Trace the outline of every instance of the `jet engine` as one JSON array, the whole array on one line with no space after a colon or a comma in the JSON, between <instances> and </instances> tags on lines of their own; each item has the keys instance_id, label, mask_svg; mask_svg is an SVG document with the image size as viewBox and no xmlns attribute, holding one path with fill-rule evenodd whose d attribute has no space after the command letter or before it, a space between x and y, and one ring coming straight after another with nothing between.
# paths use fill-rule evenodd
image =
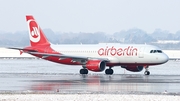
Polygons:
<instances>
[{"instance_id":1,"label":"jet engine","mask_svg":"<svg viewBox=\"0 0 180 101\"><path fill-rule=\"evenodd\" d=\"M144 67L142 66L138 66L134 65L136 66L121 66L121 67L126 69L126 70L134 72L138 72L142 71Z\"/></svg>"},{"instance_id":2,"label":"jet engine","mask_svg":"<svg viewBox=\"0 0 180 101\"><path fill-rule=\"evenodd\" d=\"M106 66L106 62L105 61L97 60L88 60L85 66L88 70L96 72L100 72L104 70Z\"/></svg>"}]
</instances>

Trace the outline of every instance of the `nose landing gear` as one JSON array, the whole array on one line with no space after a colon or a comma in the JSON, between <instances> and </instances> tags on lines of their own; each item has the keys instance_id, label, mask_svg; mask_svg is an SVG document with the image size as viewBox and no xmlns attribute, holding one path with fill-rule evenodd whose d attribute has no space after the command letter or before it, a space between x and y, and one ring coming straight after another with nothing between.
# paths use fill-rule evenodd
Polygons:
<instances>
[{"instance_id":1,"label":"nose landing gear","mask_svg":"<svg viewBox=\"0 0 180 101\"><path fill-rule=\"evenodd\" d=\"M150 75L150 72L149 71L145 71L144 74L146 75Z\"/></svg>"},{"instance_id":2,"label":"nose landing gear","mask_svg":"<svg viewBox=\"0 0 180 101\"><path fill-rule=\"evenodd\" d=\"M150 73L148 69L148 66L145 66L145 70L144 74L146 75L150 75Z\"/></svg>"}]
</instances>

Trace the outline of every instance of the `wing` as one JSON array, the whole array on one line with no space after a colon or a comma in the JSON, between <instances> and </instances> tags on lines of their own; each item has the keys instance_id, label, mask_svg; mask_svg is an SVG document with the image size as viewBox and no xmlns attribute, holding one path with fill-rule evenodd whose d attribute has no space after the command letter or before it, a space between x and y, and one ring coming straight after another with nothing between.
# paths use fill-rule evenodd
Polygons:
<instances>
[{"instance_id":1,"label":"wing","mask_svg":"<svg viewBox=\"0 0 180 101\"><path fill-rule=\"evenodd\" d=\"M20 52L21 55L24 51L24 53L28 53L32 55L41 55L43 59L47 58L51 56L52 57L57 57L61 60L69 58L71 58L73 62L78 62L82 64L86 64L87 61L90 60L96 59L101 60L107 62L109 62L109 59L107 58L98 58L92 57L78 56L74 56L61 54L57 54L43 53L39 52L35 50L22 48L11 48L11 47L7 49L13 49L21 51Z\"/></svg>"},{"instance_id":2,"label":"wing","mask_svg":"<svg viewBox=\"0 0 180 101\"><path fill-rule=\"evenodd\" d=\"M6 49L10 49L19 50L20 52L20 56L22 53L33 52L38 52L35 50L30 49L20 48L9 47Z\"/></svg>"},{"instance_id":3,"label":"wing","mask_svg":"<svg viewBox=\"0 0 180 101\"><path fill-rule=\"evenodd\" d=\"M42 55L42 58L46 58L51 56L52 57L58 57L60 60L70 58L74 61L72 62L81 62L79 63L84 64L89 60L96 59L101 60L107 62L109 62L109 59L107 58L99 58L91 57L79 56L75 56L60 54L51 54L47 53L33 52L26 52L33 55Z\"/></svg>"}]
</instances>

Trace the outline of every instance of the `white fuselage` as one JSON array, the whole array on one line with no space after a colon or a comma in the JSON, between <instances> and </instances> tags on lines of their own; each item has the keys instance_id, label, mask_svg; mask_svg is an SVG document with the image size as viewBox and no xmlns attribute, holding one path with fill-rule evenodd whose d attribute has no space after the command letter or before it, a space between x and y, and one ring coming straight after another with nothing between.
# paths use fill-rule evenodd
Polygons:
<instances>
[{"instance_id":1,"label":"white fuselage","mask_svg":"<svg viewBox=\"0 0 180 101\"><path fill-rule=\"evenodd\" d=\"M52 48L60 53L67 55L78 56L82 56L98 58L106 58L111 61L110 62L110 63L129 64L142 64L153 65L160 64L164 63L168 61L168 56L164 53L158 47L150 45L143 44L139 45L133 44L116 44L112 43L114 44L93 44L85 45L66 45L68 44L62 45L51 45ZM157 50L162 52L158 52L150 53L151 50Z\"/></svg>"}]
</instances>

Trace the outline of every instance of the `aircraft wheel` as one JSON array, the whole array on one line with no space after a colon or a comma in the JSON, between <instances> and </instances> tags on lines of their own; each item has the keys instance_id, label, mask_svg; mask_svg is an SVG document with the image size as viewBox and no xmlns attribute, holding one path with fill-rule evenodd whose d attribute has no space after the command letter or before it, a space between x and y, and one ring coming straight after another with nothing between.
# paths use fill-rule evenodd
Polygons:
<instances>
[{"instance_id":1,"label":"aircraft wheel","mask_svg":"<svg viewBox=\"0 0 180 101\"><path fill-rule=\"evenodd\" d=\"M105 72L107 74L112 75L114 71L112 70L114 69L106 69Z\"/></svg>"},{"instance_id":2,"label":"aircraft wheel","mask_svg":"<svg viewBox=\"0 0 180 101\"><path fill-rule=\"evenodd\" d=\"M86 69L84 69L84 71L85 73L83 74L88 74L88 70Z\"/></svg>"},{"instance_id":3,"label":"aircraft wheel","mask_svg":"<svg viewBox=\"0 0 180 101\"><path fill-rule=\"evenodd\" d=\"M144 74L146 75L150 75L150 72L149 71L145 71Z\"/></svg>"},{"instance_id":4,"label":"aircraft wheel","mask_svg":"<svg viewBox=\"0 0 180 101\"><path fill-rule=\"evenodd\" d=\"M80 69L80 74L88 74L88 70L86 69Z\"/></svg>"}]
</instances>

